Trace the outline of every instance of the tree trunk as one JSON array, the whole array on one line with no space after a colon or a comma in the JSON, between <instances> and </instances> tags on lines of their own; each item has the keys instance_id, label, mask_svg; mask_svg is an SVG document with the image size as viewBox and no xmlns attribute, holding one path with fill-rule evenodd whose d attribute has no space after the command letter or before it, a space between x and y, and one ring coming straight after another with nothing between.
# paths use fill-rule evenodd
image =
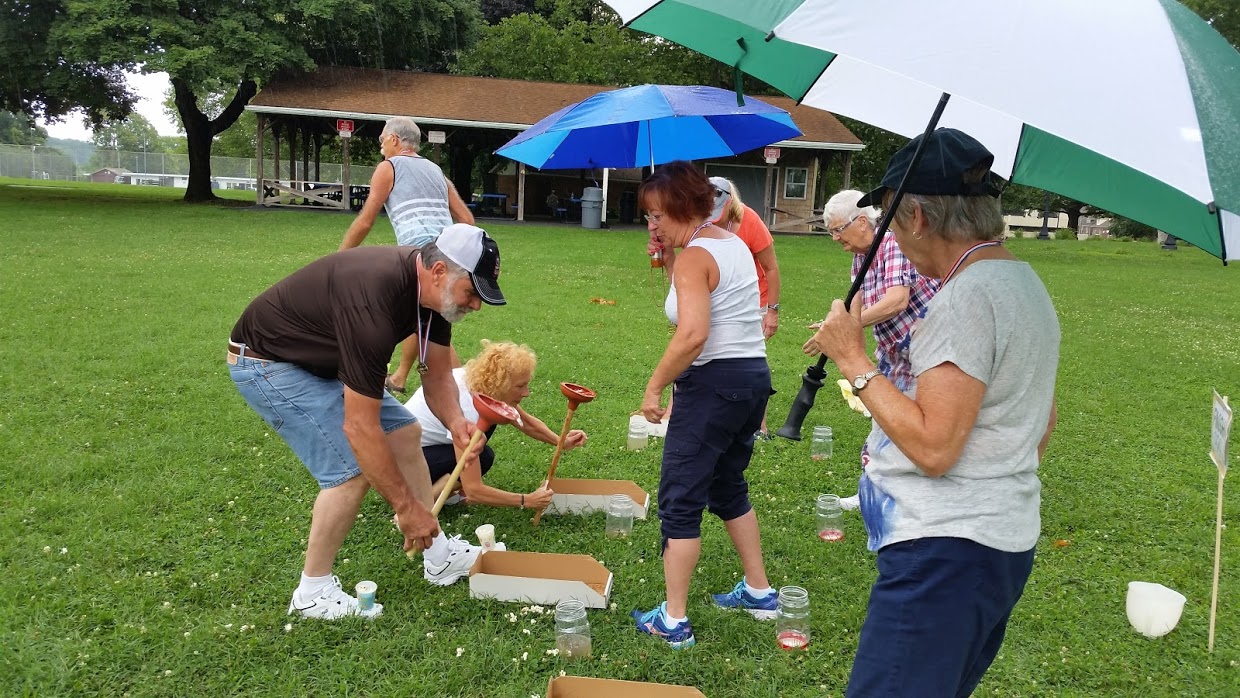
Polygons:
<instances>
[{"instance_id":1,"label":"tree trunk","mask_svg":"<svg viewBox=\"0 0 1240 698\"><path fill-rule=\"evenodd\" d=\"M251 80L242 81L229 105L214 119L208 119L198 106L197 99L187 83L174 76L171 80L174 91L174 101L186 132L190 170L188 184L184 198L186 202L209 202L217 199L211 190L211 148L214 136L226 129L235 122L257 90L257 84Z\"/></svg>"}]
</instances>

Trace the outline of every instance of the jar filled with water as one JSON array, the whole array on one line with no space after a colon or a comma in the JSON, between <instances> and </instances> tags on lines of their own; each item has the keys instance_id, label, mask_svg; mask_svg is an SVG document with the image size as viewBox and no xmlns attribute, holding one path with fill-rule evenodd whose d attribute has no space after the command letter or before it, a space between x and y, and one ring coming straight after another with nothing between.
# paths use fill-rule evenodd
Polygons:
<instances>
[{"instance_id":1,"label":"jar filled with water","mask_svg":"<svg viewBox=\"0 0 1240 698\"><path fill-rule=\"evenodd\" d=\"M810 611L807 591L803 588L795 586L786 586L779 589L778 596L778 608L776 619L777 644L783 649L790 650L806 648L810 640Z\"/></svg>"},{"instance_id":2,"label":"jar filled with water","mask_svg":"<svg viewBox=\"0 0 1240 698\"><path fill-rule=\"evenodd\" d=\"M555 611L556 641L558 656L567 660L590 659L592 650L591 632L584 603L574 599L566 599L557 603Z\"/></svg>"},{"instance_id":3,"label":"jar filled with water","mask_svg":"<svg viewBox=\"0 0 1240 698\"><path fill-rule=\"evenodd\" d=\"M648 442L648 430L644 423L634 421L630 423L627 438L627 446L628 450L641 450L645 448Z\"/></svg>"},{"instance_id":4,"label":"jar filled with water","mask_svg":"<svg viewBox=\"0 0 1240 698\"><path fill-rule=\"evenodd\" d=\"M811 439L811 460L818 461L831 458L833 449L833 435L831 426L817 426L813 428Z\"/></svg>"},{"instance_id":5,"label":"jar filled with water","mask_svg":"<svg viewBox=\"0 0 1240 698\"><path fill-rule=\"evenodd\" d=\"M833 494L823 494L818 496L816 506L817 531L820 539L829 542L836 542L844 539L844 532L842 527L843 513L838 496Z\"/></svg>"},{"instance_id":6,"label":"jar filled with water","mask_svg":"<svg viewBox=\"0 0 1240 698\"><path fill-rule=\"evenodd\" d=\"M633 503L631 498L624 494L617 494L609 497L607 501L605 531L607 538L616 539L626 538L632 533L633 525Z\"/></svg>"}]
</instances>

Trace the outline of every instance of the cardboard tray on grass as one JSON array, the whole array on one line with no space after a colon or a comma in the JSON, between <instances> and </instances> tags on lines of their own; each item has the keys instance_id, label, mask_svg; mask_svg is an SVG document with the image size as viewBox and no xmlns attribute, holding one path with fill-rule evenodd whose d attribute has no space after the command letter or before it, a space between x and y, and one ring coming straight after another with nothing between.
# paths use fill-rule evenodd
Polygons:
<instances>
[{"instance_id":1,"label":"cardboard tray on grass","mask_svg":"<svg viewBox=\"0 0 1240 698\"><path fill-rule=\"evenodd\" d=\"M479 555L469 573L470 598L482 598L553 606L561 600L574 599L581 601L589 608L607 608L613 583L613 574L590 555L502 551L498 550Z\"/></svg>"},{"instance_id":2,"label":"cardboard tray on grass","mask_svg":"<svg viewBox=\"0 0 1240 698\"><path fill-rule=\"evenodd\" d=\"M606 511L607 500L611 495L626 494L634 501L633 514L635 519L646 519L650 496L634 482L629 480L573 479L554 478L549 486L555 493L544 514L576 514L580 515Z\"/></svg>"},{"instance_id":3,"label":"cardboard tray on grass","mask_svg":"<svg viewBox=\"0 0 1240 698\"><path fill-rule=\"evenodd\" d=\"M644 698L706 698L697 688L685 686L567 676L554 677L549 681L546 698L631 698L637 696Z\"/></svg>"}]
</instances>

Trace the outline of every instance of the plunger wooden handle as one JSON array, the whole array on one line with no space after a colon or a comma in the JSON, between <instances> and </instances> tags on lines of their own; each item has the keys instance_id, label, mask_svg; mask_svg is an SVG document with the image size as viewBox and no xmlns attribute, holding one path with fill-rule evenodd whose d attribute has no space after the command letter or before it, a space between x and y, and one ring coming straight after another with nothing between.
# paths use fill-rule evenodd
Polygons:
<instances>
[{"instance_id":1,"label":"plunger wooden handle","mask_svg":"<svg viewBox=\"0 0 1240 698\"><path fill-rule=\"evenodd\" d=\"M468 447L458 460L438 498L431 509L432 515L437 517L451 494L468 459L468 455L485 436L484 430L478 429L471 436Z\"/></svg>"},{"instance_id":2,"label":"plunger wooden handle","mask_svg":"<svg viewBox=\"0 0 1240 698\"><path fill-rule=\"evenodd\" d=\"M549 485L554 476L558 463L563 451L563 447L576 409L579 403L570 401L568 407L568 412L560 433L556 447L545 482ZM536 513L532 523L536 527L538 525L545 509L541 509Z\"/></svg>"}]
</instances>

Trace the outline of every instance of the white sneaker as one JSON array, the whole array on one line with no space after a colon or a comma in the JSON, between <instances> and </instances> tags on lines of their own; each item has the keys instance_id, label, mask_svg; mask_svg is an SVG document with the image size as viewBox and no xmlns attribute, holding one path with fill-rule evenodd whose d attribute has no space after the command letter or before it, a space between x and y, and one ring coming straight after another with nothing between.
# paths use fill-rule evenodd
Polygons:
<instances>
[{"instance_id":1,"label":"white sneaker","mask_svg":"<svg viewBox=\"0 0 1240 698\"><path fill-rule=\"evenodd\" d=\"M372 619L382 614L382 604L375 603L372 609L364 612L358 609L358 599L343 591L339 578L333 575L331 583L322 589L310 599L303 598L295 591L288 609L288 615L298 614L305 618L312 618L326 620L334 620L351 616L359 616Z\"/></svg>"},{"instance_id":2,"label":"white sneaker","mask_svg":"<svg viewBox=\"0 0 1240 698\"><path fill-rule=\"evenodd\" d=\"M443 586L451 585L468 574L482 548L470 544L458 535L448 539L449 553L448 558L442 565L436 566L424 557L424 578L431 584Z\"/></svg>"},{"instance_id":3,"label":"white sneaker","mask_svg":"<svg viewBox=\"0 0 1240 698\"><path fill-rule=\"evenodd\" d=\"M859 494L854 494L854 495L840 499L839 502L841 509L845 511L855 511L859 509Z\"/></svg>"}]
</instances>

